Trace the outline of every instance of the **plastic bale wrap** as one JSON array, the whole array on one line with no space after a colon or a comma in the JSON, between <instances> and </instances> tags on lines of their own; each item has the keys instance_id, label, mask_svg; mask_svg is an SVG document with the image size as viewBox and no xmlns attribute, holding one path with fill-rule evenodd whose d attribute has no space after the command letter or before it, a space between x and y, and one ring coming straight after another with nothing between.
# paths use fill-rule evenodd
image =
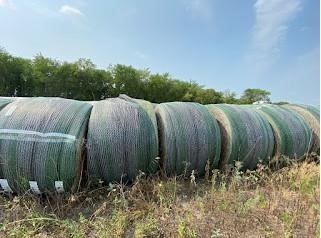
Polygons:
<instances>
[{"instance_id":1,"label":"plastic bale wrap","mask_svg":"<svg viewBox=\"0 0 321 238\"><path fill-rule=\"evenodd\" d=\"M302 116L305 121L308 125L312 133L312 138L311 140L309 152L321 153L320 152L320 110L312 106L306 105L286 104L281 107L287 108L296 112Z\"/></svg>"},{"instance_id":2,"label":"plastic bale wrap","mask_svg":"<svg viewBox=\"0 0 321 238\"><path fill-rule=\"evenodd\" d=\"M29 188L30 182L38 184L34 191L43 192L49 192L57 190L57 181L60 190L69 191L73 191L77 189L81 175L83 159L82 157L83 143L90 112L92 106L86 103L72 100L57 98L29 98L21 100L16 100L5 107L0 113L0 178L6 179L11 189L17 192L22 192Z\"/></svg>"},{"instance_id":3,"label":"plastic bale wrap","mask_svg":"<svg viewBox=\"0 0 321 238\"><path fill-rule=\"evenodd\" d=\"M218 124L212 117L206 107L198 103L180 102L161 103L155 107L159 130L160 150L161 163L164 171L167 175L190 173L191 169L197 171L198 175L204 174L207 161L209 161L211 168L217 168L220 155L221 140L219 128Z\"/></svg>"},{"instance_id":4,"label":"plastic bale wrap","mask_svg":"<svg viewBox=\"0 0 321 238\"><path fill-rule=\"evenodd\" d=\"M90 181L103 181L107 183L112 182L123 182L134 179L138 175L140 171L147 173L153 173L157 168L158 145L157 138L153 122L148 114L140 105L135 102L131 102L120 98L114 98L96 102L94 105L90 119L88 130L88 173Z\"/></svg>"},{"instance_id":5,"label":"plastic bale wrap","mask_svg":"<svg viewBox=\"0 0 321 238\"><path fill-rule=\"evenodd\" d=\"M298 113L277 105L263 104L265 105L256 105L251 107L261 113L269 122L272 127L274 135L274 139L275 143L273 155L284 155L290 158L294 159L298 159L304 155L308 152L312 137L311 131L308 125L302 117Z\"/></svg>"}]
</instances>

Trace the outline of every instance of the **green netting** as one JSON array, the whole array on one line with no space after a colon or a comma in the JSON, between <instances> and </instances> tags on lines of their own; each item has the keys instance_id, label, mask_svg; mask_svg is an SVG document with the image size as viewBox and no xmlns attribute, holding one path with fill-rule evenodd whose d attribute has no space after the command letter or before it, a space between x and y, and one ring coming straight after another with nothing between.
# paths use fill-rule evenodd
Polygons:
<instances>
[{"instance_id":1,"label":"green netting","mask_svg":"<svg viewBox=\"0 0 321 238\"><path fill-rule=\"evenodd\" d=\"M311 140L309 152L314 152L319 153L320 147L320 110L312 106L306 105L286 104L281 107L287 108L296 112L302 116L309 127L312 133L312 138Z\"/></svg>"},{"instance_id":2,"label":"green netting","mask_svg":"<svg viewBox=\"0 0 321 238\"><path fill-rule=\"evenodd\" d=\"M9 98L0 97L0 110L5 107L5 106L13 101L14 100L12 100Z\"/></svg>"},{"instance_id":3,"label":"green netting","mask_svg":"<svg viewBox=\"0 0 321 238\"><path fill-rule=\"evenodd\" d=\"M297 113L280 106L267 104L262 105L256 105L250 106L255 109L263 115L268 120L272 127L274 135L275 145L274 151L273 155L278 155L282 154L291 158L299 158L308 152L311 141L311 131L309 127L302 117Z\"/></svg>"},{"instance_id":4,"label":"green netting","mask_svg":"<svg viewBox=\"0 0 321 238\"><path fill-rule=\"evenodd\" d=\"M310 105L294 104L289 104L287 105L292 105L300 107L305 109L311 113L319 122L320 120L320 108L318 107L319 108Z\"/></svg>"},{"instance_id":5,"label":"green netting","mask_svg":"<svg viewBox=\"0 0 321 238\"><path fill-rule=\"evenodd\" d=\"M156 117L155 110L154 111L155 106L150 102L142 99L138 99L132 98L124 94L120 94L119 98L135 103L137 103L146 111L150 118L153 124L156 135L157 143L158 146L158 130Z\"/></svg>"},{"instance_id":6,"label":"green netting","mask_svg":"<svg viewBox=\"0 0 321 238\"><path fill-rule=\"evenodd\" d=\"M156 133L153 122L146 111L138 103L118 98L112 98L95 103L92 112L89 124L88 133L88 174L91 180L95 181L100 180L106 182L117 182L127 180L131 180L137 176L140 170L144 172L154 172L157 167L158 146Z\"/></svg>"},{"instance_id":7,"label":"green netting","mask_svg":"<svg viewBox=\"0 0 321 238\"><path fill-rule=\"evenodd\" d=\"M217 168L220 154L220 145L221 141L219 128L217 122L212 117L206 107L198 103L178 102L172 102L170 103L163 103L156 106L155 110L159 129L160 151L160 155L163 167L165 171L168 175L175 174L179 175L192 170L196 170L200 175L204 173L207 161L209 161L212 168Z\"/></svg>"},{"instance_id":8,"label":"green netting","mask_svg":"<svg viewBox=\"0 0 321 238\"><path fill-rule=\"evenodd\" d=\"M236 161L242 161L242 169L254 169L260 161L267 161L272 155L274 144L273 131L268 121L256 111L246 107L235 105L217 104L215 105L207 105L209 110L217 121L220 127L222 141L221 146L221 153L220 168L225 168L226 164L234 165Z\"/></svg>"},{"instance_id":9,"label":"green netting","mask_svg":"<svg viewBox=\"0 0 321 238\"><path fill-rule=\"evenodd\" d=\"M57 98L27 98L22 100L16 100L5 107L0 113L0 157L1 161L0 170L0 178L7 179L10 186L13 191L21 192L29 188L29 181L36 181L40 191L55 191L55 181L63 181L63 186L65 191L69 191L77 186L82 168L82 160L81 156L83 140L91 109L91 105L79 101Z\"/></svg>"}]
</instances>

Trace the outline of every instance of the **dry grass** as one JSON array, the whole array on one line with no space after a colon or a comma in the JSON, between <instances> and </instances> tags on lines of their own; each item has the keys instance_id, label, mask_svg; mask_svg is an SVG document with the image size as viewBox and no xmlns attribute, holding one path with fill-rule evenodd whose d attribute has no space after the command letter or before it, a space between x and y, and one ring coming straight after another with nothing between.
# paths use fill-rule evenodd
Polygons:
<instances>
[{"instance_id":1,"label":"dry grass","mask_svg":"<svg viewBox=\"0 0 321 238\"><path fill-rule=\"evenodd\" d=\"M139 176L132 186L115 185L87 191L71 196L61 195L53 197L38 197L29 194L13 197L0 196L0 237L141 237L313 237L319 237L319 192L320 188L319 179L319 165L314 162L301 162L273 171L269 167L261 166L255 171L243 173L236 167L230 175L223 175L216 171L204 179L185 178L147 178L143 175Z\"/></svg>"}]
</instances>

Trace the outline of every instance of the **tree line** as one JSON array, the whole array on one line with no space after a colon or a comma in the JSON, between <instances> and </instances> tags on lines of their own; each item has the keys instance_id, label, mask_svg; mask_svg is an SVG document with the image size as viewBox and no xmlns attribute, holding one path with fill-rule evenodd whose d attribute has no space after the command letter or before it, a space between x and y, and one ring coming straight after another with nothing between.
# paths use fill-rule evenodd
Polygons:
<instances>
[{"instance_id":1,"label":"tree line","mask_svg":"<svg viewBox=\"0 0 321 238\"><path fill-rule=\"evenodd\" d=\"M214 89L206 88L194 81L185 81L176 79L172 77L167 73L161 74L157 73L155 74L146 69L135 69L134 67L120 64L111 65L105 69L99 69L88 59L80 59L75 62L61 62L44 56L40 54L31 59L27 59L13 56L3 49L0 49L0 96L41 96L60 97L88 101L105 99L111 97L116 97L120 94L124 94L136 98L140 98L157 103L173 101L185 101L198 102L204 104L219 103L242 104L248 104L259 100L270 101L270 92L260 89L246 89L241 97L237 98L235 93L228 90L221 92Z\"/></svg>"}]
</instances>

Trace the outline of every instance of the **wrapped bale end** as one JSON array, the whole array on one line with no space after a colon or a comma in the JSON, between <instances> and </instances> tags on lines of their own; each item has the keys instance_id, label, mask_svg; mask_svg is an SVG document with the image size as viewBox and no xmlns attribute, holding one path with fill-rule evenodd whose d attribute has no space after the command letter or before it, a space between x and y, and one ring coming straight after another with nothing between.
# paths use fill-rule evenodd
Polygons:
<instances>
[{"instance_id":1,"label":"wrapped bale end","mask_svg":"<svg viewBox=\"0 0 321 238\"><path fill-rule=\"evenodd\" d=\"M252 106L253 109L255 109L263 115L269 122L273 130L275 143L273 155L284 155L290 158L294 159L298 159L304 155L308 152L312 136L311 131L309 127L302 117L297 113L280 106L267 104L267 105Z\"/></svg>"},{"instance_id":2,"label":"wrapped bale end","mask_svg":"<svg viewBox=\"0 0 321 238\"><path fill-rule=\"evenodd\" d=\"M308 125L312 133L312 137L311 139L309 151L310 153L314 152L319 154L320 152L320 110L312 106L306 105L286 104L282 106L282 107L286 108L292 111L294 111L300 115Z\"/></svg>"},{"instance_id":3,"label":"wrapped bale end","mask_svg":"<svg viewBox=\"0 0 321 238\"><path fill-rule=\"evenodd\" d=\"M0 113L0 153L1 161L0 168L1 184L3 189L11 190L17 192L22 192L29 189L36 193L58 191L74 191L78 186L82 170L82 159L83 143L90 112L92 106L86 103L72 100L57 98L29 98L22 100L17 100L6 106Z\"/></svg>"},{"instance_id":4,"label":"wrapped bale end","mask_svg":"<svg viewBox=\"0 0 321 238\"><path fill-rule=\"evenodd\" d=\"M91 181L103 181L107 183L112 182L123 182L134 179L138 175L140 171L147 173L153 173L157 168L158 145L156 132L152 121L148 114L139 104L118 98L114 98L97 102L94 105L90 119L88 130L88 174Z\"/></svg>"},{"instance_id":5,"label":"wrapped bale end","mask_svg":"<svg viewBox=\"0 0 321 238\"><path fill-rule=\"evenodd\" d=\"M198 103L178 102L173 102L169 103L163 103L156 106L155 110L159 129L160 151L161 162L164 172L168 175L189 173L190 171L194 170L200 175L204 174L207 161L210 163L211 168L217 168L220 154L221 140L219 128L217 122L212 117L206 107Z\"/></svg>"},{"instance_id":6,"label":"wrapped bale end","mask_svg":"<svg viewBox=\"0 0 321 238\"><path fill-rule=\"evenodd\" d=\"M274 144L273 131L268 121L256 111L246 107L242 106L222 104L217 104L215 105L207 105L207 107L212 114L215 120L217 120L220 127L221 136L222 140L221 145L221 149L220 168L224 170L228 168L228 165L233 166L237 160L241 162L242 169L254 169L260 161L265 162L269 160L272 156Z\"/></svg>"}]
</instances>

